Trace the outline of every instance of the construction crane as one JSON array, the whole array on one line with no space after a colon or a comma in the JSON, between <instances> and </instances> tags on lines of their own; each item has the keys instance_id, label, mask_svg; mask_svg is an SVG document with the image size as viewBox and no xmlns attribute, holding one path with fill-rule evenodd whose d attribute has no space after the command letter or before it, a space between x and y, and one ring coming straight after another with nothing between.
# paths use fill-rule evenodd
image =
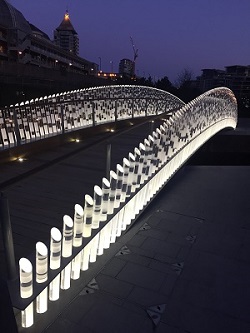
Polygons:
<instances>
[{"instance_id":1,"label":"construction crane","mask_svg":"<svg viewBox=\"0 0 250 333\"><path fill-rule=\"evenodd\" d=\"M134 64L138 56L138 49L135 48L135 45L131 36L130 37L130 38L133 50L134 54L134 59L133 57Z\"/></svg>"}]
</instances>

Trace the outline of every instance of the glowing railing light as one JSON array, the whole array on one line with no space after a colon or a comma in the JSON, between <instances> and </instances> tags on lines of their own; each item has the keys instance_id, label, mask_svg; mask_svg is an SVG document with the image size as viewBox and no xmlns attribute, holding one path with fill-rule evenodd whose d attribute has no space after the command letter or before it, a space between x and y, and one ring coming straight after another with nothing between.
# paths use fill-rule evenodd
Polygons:
<instances>
[{"instance_id":1,"label":"glowing railing light","mask_svg":"<svg viewBox=\"0 0 250 333\"><path fill-rule=\"evenodd\" d=\"M117 176L115 172L111 170L110 173L110 192L109 199L108 210L108 214L113 214L114 210L115 199L116 197L116 192Z\"/></svg>"},{"instance_id":2,"label":"glowing railing light","mask_svg":"<svg viewBox=\"0 0 250 333\"><path fill-rule=\"evenodd\" d=\"M101 217L101 211L102 197L103 195L102 190L99 186L95 185L94 188L94 199L93 212L92 229L98 229Z\"/></svg>"},{"instance_id":3,"label":"glowing railing light","mask_svg":"<svg viewBox=\"0 0 250 333\"><path fill-rule=\"evenodd\" d=\"M80 247L82 244L82 240L83 220L83 207L76 203L75 207L74 222L73 241L73 246L76 247ZM81 265L81 251L72 261L71 273L71 277L74 281L75 280L79 279L80 275Z\"/></svg>"},{"instance_id":4,"label":"glowing railing light","mask_svg":"<svg viewBox=\"0 0 250 333\"><path fill-rule=\"evenodd\" d=\"M83 220L84 212L82 206L81 206L78 204L75 205L74 221L73 240L73 246L76 247L80 247L82 244L82 238L83 224Z\"/></svg>"},{"instance_id":5,"label":"glowing railing light","mask_svg":"<svg viewBox=\"0 0 250 333\"><path fill-rule=\"evenodd\" d=\"M46 245L41 242L37 242L36 247L36 279L37 283L42 283L46 281L47 281L48 273L48 250L46 246ZM48 291L47 287L37 296L36 303L36 309L37 313L44 313L47 311L48 305Z\"/></svg>"},{"instance_id":6,"label":"glowing railing light","mask_svg":"<svg viewBox=\"0 0 250 333\"><path fill-rule=\"evenodd\" d=\"M92 220L93 206L94 203L92 197L89 195L85 195L85 200L84 213L83 230L83 237L90 237L91 235Z\"/></svg>"},{"instance_id":7,"label":"glowing railing light","mask_svg":"<svg viewBox=\"0 0 250 333\"><path fill-rule=\"evenodd\" d=\"M121 200L122 204L124 201L125 203L127 190L128 182L128 177L129 173L130 163L127 158L123 158L123 176L122 185L121 196Z\"/></svg>"},{"instance_id":8,"label":"glowing railing light","mask_svg":"<svg viewBox=\"0 0 250 333\"><path fill-rule=\"evenodd\" d=\"M59 268L61 264L61 241L62 237L61 233L57 228L53 227L51 230L50 251L50 269L54 270ZM49 298L51 301L55 301L59 299L60 291L60 274L58 274L50 284L49 287Z\"/></svg>"},{"instance_id":9,"label":"glowing railing light","mask_svg":"<svg viewBox=\"0 0 250 333\"><path fill-rule=\"evenodd\" d=\"M63 220L63 231L62 252L62 257L67 258L71 256L72 254L73 232L73 221L71 217L67 215L64 215ZM71 272L71 261L63 270L61 273L61 289L65 290L70 288Z\"/></svg>"},{"instance_id":10,"label":"glowing railing light","mask_svg":"<svg viewBox=\"0 0 250 333\"><path fill-rule=\"evenodd\" d=\"M104 222L105 220L106 222L108 211L109 194L110 192L110 183L106 178L102 178L102 191L103 195L102 200L101 213L101 217L100 221Z\"/></svg>"},{"instance_id":11,"label":"glowing railing light","mask_svg":"<svg viewBox=\"0 0 250 333\"><path fill-rule=\"evenodd\" d=\"M33 292L33 285L32 266L31 262L27 259L22 257L19 261L19 265L20 287L20 294L21 298L28 298L32 296ZM33 303L33 301L25 310L21 311L21 315L22 327L23 327L27 328L32 326L34 322Z\"/></svg>"},{"instance_id":12,"label":"glowing railing light","mask_svg":"<svg viewBox=\"0 0 250 333\"><path fill-rule=\"evenodd\" d=\"M118 208L120 205L121 199L122 187L124 171L123 167L119 164L117 164L116 174L117 174L116 194L114 206L114 208Z\"/></svg>"}]
</instances>

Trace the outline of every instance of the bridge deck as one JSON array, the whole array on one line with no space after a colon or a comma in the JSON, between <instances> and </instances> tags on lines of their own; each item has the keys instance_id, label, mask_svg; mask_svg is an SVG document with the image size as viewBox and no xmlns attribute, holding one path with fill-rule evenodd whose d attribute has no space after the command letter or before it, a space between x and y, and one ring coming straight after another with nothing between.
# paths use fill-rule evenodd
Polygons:
<instances>
[{"instance_id":1,"label":"bridge deck","mask_svg":"<svg viewBox=\"0 0 250 333\"><path fill-rule=\"evenodd\" d=\"M13 233L15 252L17 262L22 256L26 256L35 250L35 245L38 240L45 242L49 240L50 229L55 226L62 230L62 218L65 214L73 216L74 206L77 202L83 206L85 194L93 195L93 189L94 185L101 185L101 181L106 173L106 152L107 142L105 138L112 144L111 152L112 154L111 165L114 169L117 163L122 163L122 158L127 156L130 151L149 134L149 124L147 123L121 135L112 140L109 135L103 133L96 136L84 140L78 143L74 142L46 152L36 154L26 161L0 165L0 190L5 192L9 200L10 211ZM3 249L1 245L1 273L5 272ZM58 163L57 159L62 159Z\"/></svg>"},{"instance_id":2,"label":"bridge deck","mask_svg":"<svg viewBox=\"0 0 250 333\"><path fill-rule=\"evenodd\" d=\"M185 166L169 183L140 219L134 229L129 231L111 250L106 261L101 260L95 264L95 271L91 270L84 274L84 279L88 282L94 277L98 285L84 288L51 326L44 332L107 332L154 332L153 316L158 325L157 332L165 332L182 333L186 331L195 332L250 332L249 316L250 302L249 287L250 272L249 247L250 241L249 206L250 166ZM72 214L74 204L82 200L85 193L91 193L93 185L99 183L105 172L105 144L99 144L93 149L85 150L14 184L4 189L9 198L17 257L30 254L37 240L47 240L51 225L61 227L62 214ZM146 125L143 131L116 139L117 150L113 146L113 163L120 162L122 157L149 133ZM27 171L29 160L21 165L22 171L15 165L12 170L1 165L0 175L2 184L8 177ZM52 156L48 154L37 155L31 162L36 166L40 163L49 162ZM69 145L56 151L60 155L71 150ZM96 162L86 161L86 155L91 156ZM118 249L126 245L122 255Z\"/></svg>"}]
</instances>

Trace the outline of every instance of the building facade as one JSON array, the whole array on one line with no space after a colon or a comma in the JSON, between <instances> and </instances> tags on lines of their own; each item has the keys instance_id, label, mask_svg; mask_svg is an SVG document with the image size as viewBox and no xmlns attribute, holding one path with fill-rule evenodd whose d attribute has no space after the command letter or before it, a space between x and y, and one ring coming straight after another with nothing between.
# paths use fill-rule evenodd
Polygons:
<instances>
[{"instance_id":1,"label":"building facade","mask_svg":"<svg viewBox=\"0 0 250 333\"><path fill-rule=\"evenodd\" d=\"M134 77L135 73L135 62L129 59L121 59L119 65L119 74L124 75L122 76L127 77L129 78Z\"/></svg>"},{"instance_id":2,"label":"building facade","mask_svg":"<svg viewBox=\"0 0 250 333\"><path fill-rule=\"evenodd\" d=\"M225 70L211 69L203 69L201 76L197 78L197 85L201 92L204 92L213 88L218 87L224 86L230 88L234 93L240 103L244 106L248 108L250 107L250 65L246 66L238 65L231 66L226 66Z\"/></svg>"},{"instance_id":3,"label":"building facade","mask_svg":"<svg viewBox=\"0 0 250 333\"><path fill-rule=\"evenodd\" d=\"M23 15L6 0L0 0L0 62L14 62L42 67L59 69L65 71L75 72L90 75L97 75L98 65L92 62L78 56L79 46L78 36L69 19L68 13L60 25L56 30L55 37L55 43L42 31L25 19Z\"/></svg>"},{"instance_id":4,"label":"building facade","mask_svg":"<svg viewBox=\"0 0 250 333\"><path fill-rule=\"evenodd\" d=\"M79 53L79 40L78 35L73 26L70 20L69 14L67 10L61 23L56 29L54 32L54 43L61 48L77 56Z\"/></svg>"}]
</instances>

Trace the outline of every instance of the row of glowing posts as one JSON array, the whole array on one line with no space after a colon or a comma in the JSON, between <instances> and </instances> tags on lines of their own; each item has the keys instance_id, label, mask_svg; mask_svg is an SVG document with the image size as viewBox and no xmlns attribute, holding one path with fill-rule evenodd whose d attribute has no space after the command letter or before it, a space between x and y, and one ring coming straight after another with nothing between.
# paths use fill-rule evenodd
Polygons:
<instances>
[{"instance_id":1,"label":"row of glowing posts","mask_svg":"<svg viewBox=\"0 0 250 333\"><path fill-rule=\"evenodd\" d=\"M72 251L73 247L78 248L82 246L83 238L89 238L93 229L99 229L101 223L107 220L108 215L112 215L117 208L123 203L128 202L123 208L114 215L110 220L73 259L50 283L36 298L36 313L43 313L47 311L48 307L48 300L55 301L59 299L60 295L60 289L66 290L70 288L71 280L77 280L80 276L80 270L84 271L88 269L90 263L96 261L97 255L101 255L121 234L144 206L156 192L157 184L154 183L148 191L140 191L130 200L131 195L136 192L145 181L156 172L157 168L161 165L159 157L162 152L162 143L160 138L165 129L162 125L161 129L153 133L139 145L139 149L135 147L134 154L130 153L128 157L123 159L123 166L118 164L116 172L110 171L110 181L103 177L101 189L98 185L94 187L94 196L85 195L85 199L84 210L79 204L75 204L74 222L70 216L65 215L63 219L63 238L60 231L56 228L51 228L50 255L49 269L54 270L60 269L61 263L61 258L68 258L72 256ZM28 259L22 258L20 261L20 292L22 298L27 298L32 296L33 292L32 269L32 265ZM38 242L36 246L36 283L43 283L47 281L48 275L48 249L43 243ZM33 302L22 313L22 327L29 327L33 325Z\"/></svg>"}]
</instances>

